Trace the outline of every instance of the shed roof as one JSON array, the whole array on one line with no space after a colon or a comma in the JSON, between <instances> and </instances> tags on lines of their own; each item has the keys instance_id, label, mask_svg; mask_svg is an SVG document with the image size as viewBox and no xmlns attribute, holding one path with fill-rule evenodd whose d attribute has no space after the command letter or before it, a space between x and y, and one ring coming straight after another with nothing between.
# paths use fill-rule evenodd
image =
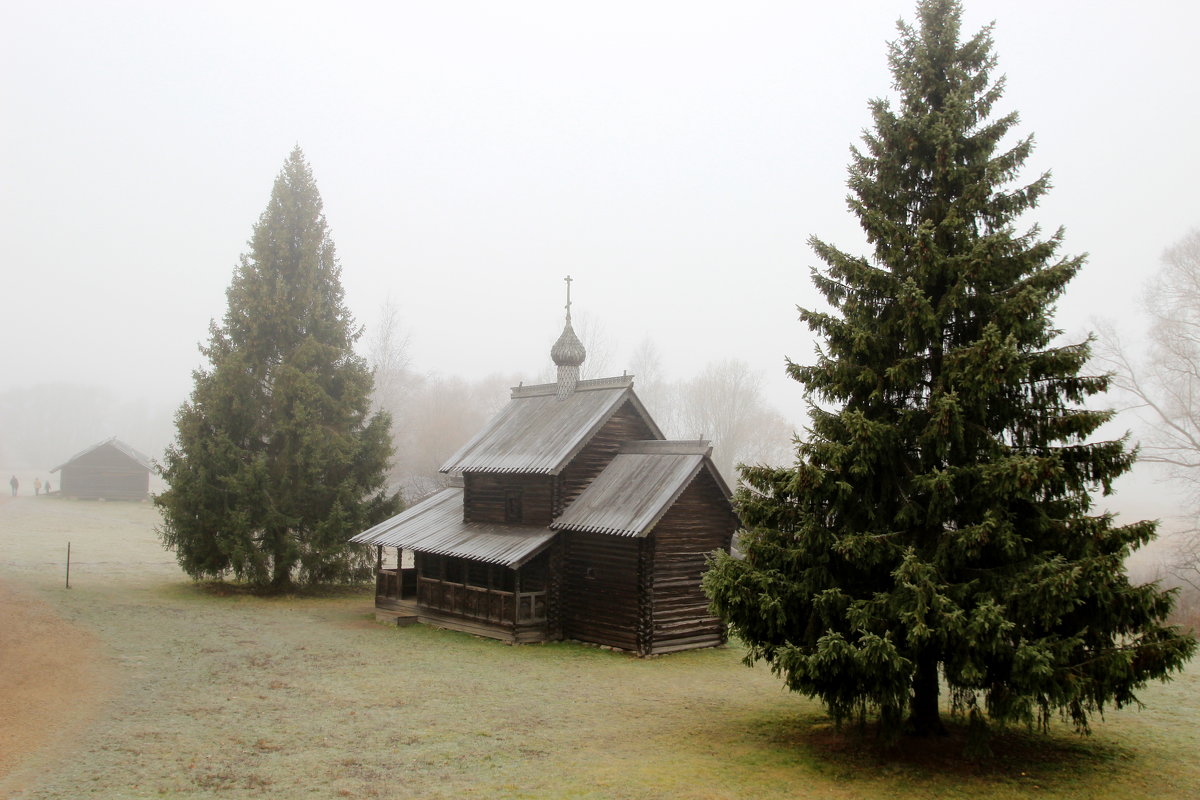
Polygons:
<instances>
[{"instance_id":1,"label":"shed roof","mask_svg":"<svg viewBox=\"0 0 1200 800\"><path fill-rule=\"evenodd\" d=\"M556 398L557 383L513 388L510 401L490 423L447 461L441 468L441 472L495 472L557 474L619 408L629 400L654 434L661 437L661 432L632 390L632 376L580 381L572 394L563 399Z\"/></svg>"},{"instance_id":2,"label":"shed roof","mask_svg":"<svg viewBox=\"0 0 1200 800\"><path fill-rule=\"evenodd\" d=\"M729 497L729 489L711 462L709 441L644 441L627 443L600 474L550 526L555 529L641 537L647 535L701 470L707 468L724 494Z\"/></svg>"},{"instance_id":3,"label":"shed roof","mask_svg":"<svg viewBox=\"0 0 1200 800\"><path fill-rule=\"evenodd\" d=\"M477 523L463 522L463 488L447 488L389 519L353 537L353 542L404 548L422 552L459 557L516 568L521 566L536 555L553 540L556 532L543 526Z\"/></svg>"},{"instance_id":4,"label":"shed roof","mask_svg":"<svg viewBox=\"0 0 1200 800\"><path fill-rule=\"evenodd\" d=\"M147 470L153 470L153 463L149 457L113 436L110 438L89 447L77 453L67 461L53 468L50 473L56 472L88 454L105 446L111 446Z\"/></svg>"}]
</instances>

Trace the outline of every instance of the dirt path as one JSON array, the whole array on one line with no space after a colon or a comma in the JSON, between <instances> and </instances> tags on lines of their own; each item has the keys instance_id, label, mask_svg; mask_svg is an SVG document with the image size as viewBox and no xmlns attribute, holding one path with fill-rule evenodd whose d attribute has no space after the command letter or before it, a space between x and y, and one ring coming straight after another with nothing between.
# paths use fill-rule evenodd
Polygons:
<instances>
[{"instance_id":1,"label":"dirt path","mask_svg":"<svg viewBox=\"0 0 1200 800\"><path fill-rule=\"evenodd\" d=\"M0 582L0 779L5 778L33 753L46 746L60 747L91 720L110 688L112 676L97 639L90 633L61 619L45 603Z\"/></svg>"}]
</instances>

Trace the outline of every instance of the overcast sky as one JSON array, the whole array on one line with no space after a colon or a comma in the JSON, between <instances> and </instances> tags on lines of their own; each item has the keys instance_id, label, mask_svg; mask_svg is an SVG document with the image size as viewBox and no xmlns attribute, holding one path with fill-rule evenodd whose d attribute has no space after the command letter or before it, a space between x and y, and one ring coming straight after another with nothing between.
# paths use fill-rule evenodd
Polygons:
<instances>
[{"instance_id":1,"label":"overcast sky","mask_svg":"<svg viewBox=\"0 0 1200 800\"><path fill-rule=\"evenodd\" d=\"M298 142L314 169L341 260L349 308L369 329L388 295L399 304L417 369L466 376L543 372L562 321L563 275L572 274L576 313L602 324L613 344L616 373L645 336L657 342L668 377L688 377L716 358L739 357L765 373L771 401L797 423L804 419L800 388L782 375L783 357L808 360L814 346L794 307L818 303L809 279L811 235L864 254L859 228L845 206L848 149L869 123L867 101L891 92L885 52L899 18L913 19L911 0L857 0L853 3L549 2L65 2L4 2L0 20L0 225L4 267L0 391L62 381L109 386L116 394L175 405L186 396L209 320L224 315L226 286L287 153ZM1037 148L1022 178L1052 169L1054 189L1028 221L1066 229L1066 252L1091 255L1060 308L1060 326L1083 331L1090 315L1125 316L1163 250L1200 222L1200 112L1196 42L1200 4L1188 2L967 1L966 33L995 19L995 48L1009 87L999 110L1020 112L1019 133L1036 135Z\"/></svg>"}]
</instances>

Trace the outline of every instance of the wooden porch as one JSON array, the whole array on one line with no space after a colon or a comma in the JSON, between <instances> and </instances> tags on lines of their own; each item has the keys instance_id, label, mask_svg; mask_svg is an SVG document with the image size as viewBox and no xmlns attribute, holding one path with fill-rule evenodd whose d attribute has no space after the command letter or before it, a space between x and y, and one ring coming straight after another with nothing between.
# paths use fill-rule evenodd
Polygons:
<instances>
[{"instance_id":1,"label":"wooden porch","mask_svg":"<svg viewBox=\"0 0 1200 800\"><path fill-rule=\"evenodd\" d=\"M398 601L411 599L415 600L417 593L417 572L415 568L404 568L386 569L378 568L376 572L376 597L378 606L380 598Z\"/></svg>"},{"instance_id":2,"label":"wooden porch","mask_svg":"<svg viewBox=\"0 0 1200 800\"><path fill-rule=\"evenodd\" d=\"M392 617L401 626L417 622L452 629L513 643L532 643L547 640L547 591L511 591L419 576L415 568L399 569L378 569L376 577L376 607L390 622Z\"/></svg>"}]
</instances>

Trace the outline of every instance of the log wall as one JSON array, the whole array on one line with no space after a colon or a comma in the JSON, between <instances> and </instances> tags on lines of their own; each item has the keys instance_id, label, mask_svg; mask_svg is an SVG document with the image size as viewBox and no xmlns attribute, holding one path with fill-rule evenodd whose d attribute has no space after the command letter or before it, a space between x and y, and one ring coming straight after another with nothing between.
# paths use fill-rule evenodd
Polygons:
<instances>
[{"instance_id":1,"label":"log wall","mask_svg":"<svg viewBox=\"0 0 1200 800\"><path fill-rule=\"evenodd\" d=\"M726 639L725 626L708 611L708 601L701 588L701 578L707 566L707 557L715 550L728 550L738 523L723 493L706 470L702 470L676 501L651 534L654 541L652 615L649 652L658 653L723 644Z\"/></svg>"},{"instance_id":2,"label":"log wall","mask_svg":"<svg viewBox=\"0 0 1200 800\"><path fill-rule=\"evenodd\" d=\"M563 533L563 556L561 598L561 625L564 638L596 643L638 652L640 615L639 602L639 551L644 541L635 538L585 533Z\"/></svg>"},{"instance_id":3,"label":"log wall","mask_svg":"<svg viewBox=\"0 0 1200 800\"><path fill-rule=\"evenodd\" d=\"M563 586L564 536L560 534L543 554L547 559L546 567L547 597L547 636L550 640L559 641L563 639Z\"/></svg>"},{"instance_id":4,"label":"log wall","mask_svg":"<svg viewBox=\"0 0 1200 800\"><path fill-rule=\"evenodd\" d=\"M548 475L520 474L466 473L464 477L464 521L505 524L549 525L552 520L554 479ZM507 503L512 492L520 493L521 520L508 520L507 515Z\"/></svg>"}]
</instances>

